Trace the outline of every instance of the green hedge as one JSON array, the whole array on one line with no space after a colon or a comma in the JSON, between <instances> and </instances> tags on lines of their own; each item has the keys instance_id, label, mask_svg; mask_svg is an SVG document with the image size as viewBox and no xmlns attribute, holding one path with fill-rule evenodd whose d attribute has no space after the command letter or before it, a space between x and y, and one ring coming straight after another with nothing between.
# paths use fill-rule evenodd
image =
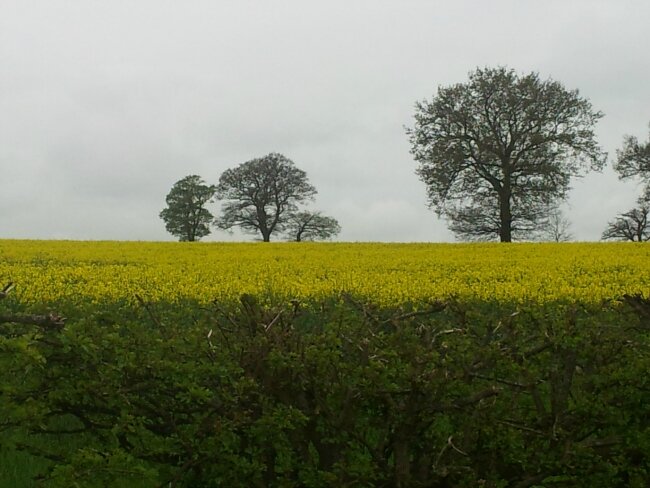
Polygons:
<instances>
[{"instance_id":1,"label":"green hedge","mask_svg":"<svg viewBox=\"0 0 650 488\"><path fill-rule=\"evenodd\" d=\"M34 476L46 486L185 487L646 487L650 472L650 303L638 297L590 308L560 304L512 308L481 303L436 302L416 309L381 309L344 295L323 303L262 305L252 296L242 296L241 303L172 308L144 304L140 309L114 308L85 312L62 327L12 322L0 324L0 416L4 452L33 457Z\"/></svg>"}]
</instances>

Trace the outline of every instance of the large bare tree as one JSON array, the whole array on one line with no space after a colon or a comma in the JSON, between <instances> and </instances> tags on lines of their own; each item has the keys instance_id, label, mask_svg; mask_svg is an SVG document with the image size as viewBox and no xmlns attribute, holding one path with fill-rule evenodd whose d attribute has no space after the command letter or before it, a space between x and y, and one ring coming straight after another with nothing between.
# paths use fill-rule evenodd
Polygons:
<instances>
[{"instance_id":1,"label":"large bare tree","mask_svg":"<svg viewBox=\"0 0 650 488\"><path fill-rule=\"evenodd\" d=\"M430 206L450 221L450 228L458 237L470 239L497 239L506 243L516 238L527 238L540 228L553 205L565 198L570 187L570 179L590 169L601 169L605 161L605 155L596 142L593 127L602 114L594 110L587 99L580 97L577 90L568 90L559 82L541 79L536 72L521 76L512 70L501 67L480 69L470 73L468 82L440 88L431 101L423 101L416 104L415 127L407 129L412 147L411 151L419 165L417 172L427 188Z\"/></svg>"},{"instance_id":2,"label":"large bare tree","mask_svg":"<svg viewBox=\"0 0 650 488\"><path fill-rule=\"evenodd\" d=\"M216 190L217 199L225 200L222 206L222 216L216 220L216 224L223 229L238 227L247 232L261 235L263 242L269 242L273 233L284 229L288 216L297 211L298 204L312 198L317 191L309 182L305 171L298 169L291 160L278 153L271 153L265 156L248 161L234 168L226 170L220 177Z\"/></svg>"}]
</instances>

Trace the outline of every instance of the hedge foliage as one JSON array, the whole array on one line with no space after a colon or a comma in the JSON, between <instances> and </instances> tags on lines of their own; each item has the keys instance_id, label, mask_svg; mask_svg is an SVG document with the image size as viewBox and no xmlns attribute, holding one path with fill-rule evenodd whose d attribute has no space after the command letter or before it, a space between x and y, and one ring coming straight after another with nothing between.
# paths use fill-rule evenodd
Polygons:
<instances>
[{"instance_id":1,"label":"hedge foliage","mask_svg":"<svg viewBox=\"0 0 650 488\"><path fill-rule=\"evenodd\" d=\"M573 304L519 305L439 301L417 309L377 307L345 294L321 302L261 304L253 295L242 295L240 302L165 306L160 303L89 310L61 324L56 316L42 322L0 319L0 331L0 417L3 447L48 461L37 477L45 486L190 487L645 487L650 474L650 302L638 296L587 307ZM5 312L18 316L20 307L5 300Z\"/></svg>"}]
</instances>

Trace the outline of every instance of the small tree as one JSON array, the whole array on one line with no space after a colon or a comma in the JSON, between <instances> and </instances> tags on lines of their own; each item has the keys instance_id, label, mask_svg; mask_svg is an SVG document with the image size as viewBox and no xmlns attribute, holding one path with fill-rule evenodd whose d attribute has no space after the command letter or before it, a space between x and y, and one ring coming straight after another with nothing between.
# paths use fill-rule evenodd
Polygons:
<instances>
[{"instance_id":1,"label":"small tree","mask_svg":"<svg viewBox=\"0 0 650 488\"><path fill-rule=\"evenodd\" d=\"M573 235L570 230L571 226L571 222L570 221L559 208L555 207L550 211L542 229L542 237L546 240L557 242L566 242L573 239Z\"/></svg>"},{"instance_id":2,"label":"small tree","mask_svg":"<svg viewBox=\"0 0 650 488\"><path fill-rule=\"evenodd\" d=\"M650 187L650 139L645 143L641 144L635 136L624 136L623 148L617 151L617 160L613 168L618 172L621 179L625 179L637 177L646 183Z\"/></svg>"},{"instance_id":3,"label":"small tree","mask_svg":"<svg viewBox=\"0 0 650 488\"><path fill-rule=\"evenodd\" d=\"M210 211L205 208L205 204L211 201L217 188L213 185L207 185L198 175L190 175L176 182L166 198L167 207L160 212L159 216L165 223L167 231L181 240L192 242L210 234L210 225L214 218Z\"/></svg>"},{"instance_id":4,"label":"small tree","mask_svg":"<svg viewBox=\"0 0 650 488\"><path fill-rule=\"evenodd\" d=\"M650 240L650 223L648 218L650 213L650 200L641 197L638 201L638 207L621 214L613 221L609 222L607 227L602 236L602 240L614 240L642 242Z\"/></svg>"},{"instance_id":5,"label":"small tree","mask_svg":"<svg viewBox=\"0 0 650 488\"><path fill-rule=\"evenodd\" d=\"M290 215L297 210L297 204L312 198L317 191L308 181L306 173L295 166L291 160L278 153L271 153L265 156L245 162L235 168L226 170L220 177L216 190L217 197L221 200L226 200L222 207L222 215L215 223L222 229L237 227L248 233L261 234L263 242L269 242L273 233L284 229Z\"/></svg>"},{"instance_id":6,"label":"small tree","mask_svg":"<svg viewBox=\"0 0 650 488\"><path fill-rule=\"evenodd\" d=\"M618 172L620 178L624 180L637 178L645 183L643 194L637 201L637 207L619 215L614 221L609 222L608 226L602 235L602 239L606 239L641 242L650 240L650 224L648 220L650 209L650 141L641 144L635 136L624 136L623 148L617 151L617 160L614 165L614 169Z\"/></svg>"},{"instance_id":7,"label":"small tree","mask_svg":"<svg viewBox=\"0 0 650 488\"><path fill-rule=\"evenodd\" d=\"M570 179L588 169L602 169L605 157L596 142L593 127L602 114L593 110L589 101L579 96L577 90L567 90L560 82L540 79L536 73L521 76L506 68L478 69L470 74L468 83L439 88L431 101L416 103L415 127L407 130L412 147L411 152L420 165L417 172L427 187L430 206L450 220L452 231L460 237L472 239L497 239L506 243L517 237L526 238L544 222L548 208L565 197L570 187Z\"/></svg>"},{"instance_id":8,"label":"small tree","mask_svg":"<svg viewBox=\"0 0 650 488\"><path fill-rule=\"evenodd\" d=\"M288 238L297 242L319 240L326 240L338 234L342 230L337 220L331 217L325 216L318 212L303 211L291 214L288 218L285 227L285 233Z\"/></svg>"}]
</instances>

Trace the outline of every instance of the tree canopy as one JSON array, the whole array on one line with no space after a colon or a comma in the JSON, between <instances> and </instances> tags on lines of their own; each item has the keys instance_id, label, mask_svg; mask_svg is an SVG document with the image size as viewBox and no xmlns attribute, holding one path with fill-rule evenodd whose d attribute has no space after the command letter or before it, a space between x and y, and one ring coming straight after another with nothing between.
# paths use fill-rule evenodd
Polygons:
<instances>
[{"instance_id":1,"label":"tree canopy","mask_svg":"<svg viewBox=\"0 0 650 488\"><path fill-rule=\"evenodd\" d=\"M319 212L302 211L293 213L288 217L285 227L285 233L288 238L297 242L319 240L326 240L336 235L341 231L341 227L336 219L323 215Z\"/></svg>"},{"instance_id":2,"label":"tree canopy","mask_svg":"<svg viewBox=\"0 0 650 488\"><path fill-rule=\"evenodd\" d=\"M602 235L602 240L615 240L639 242L650 241L650 223L649 219L650 211L650 201L641 197L638 201L638 206L619 215L614 220L609 222L607 227Z\"/></svg>"},{"instance_id":3,"label":"tree canopy","mask_svg":"<svg viewBox=\"0 0 650 488\"><path fill-rule=\"evenodd\" d=\"M589 101L579 96L578 90L567 90L561 83L551 80L541 80L538 74L519 75L513 70L501 67L480 69L470 73L468 82L440 88L432 100L416 103L415 126L407 129L411 145L411 151L419 165L417 173L426 185L430 207L450 221L450 228L459 238L498 240L509 243L513 238L526 238L543 224L550 210L568 194L571 179L589 169L601 170L606 158L596 142L593 127L602 114L593 110Z\"/></svg>"},{"instance_id":4,"label":"tree canopy","mask_svg":"<svg viewBox=\"0 0 650 488\"><path fill-rule=\"evenodd\" d=\"M234 168L226 170L220 177L216 190L217 198L225 201L222 206L222 216L215 221L220 228L227 229L238 227L247 232L261 235L263 242L269 242L274 232L283 230L289 216L297 210L298 204L310 199L316 194L316 190L309 182L306 173L300 169L289 159L278 153L271 153L265 156L248 161Z\"/></svg>"},{"instance_id":5,"label":"tree canopy","mask_svg":"<svg viewBox=\"0 0 650 488\"><path fill-rule=\"evenodd\" d=\"M642 195L638 198L636 207L617 216L614 220L609 222L607 227L602 235L602 239L644 242L650 240L650 224L649 220L650 210L650 139L645 143L640 143L635 136L624 136L623 147L617 153L617 160L614 165L614 169L618 172L620 179L630 179L635 178L645 183Z\"/></svg>"},{"instance_id":6,"label":"tree canopy","mask_svg":"<svg viewBox=\"0 0 650 488\"><path fill-rule=\"evenodd\" d=\"M210 225L215 217L204 207L213 197L217 188L213 185L208 185L197 175L189 175L175 183L166 198L167 207L158 214L165 223L167 231L181 240L192 242L210 234Z\"/></svg>"},{"instance_id":7,"label":"tree canopy","mask_svg":"<svg viewBox=\"0 0 650 488\"><path fill-rule=\"evenodd\" d=\"M619 174L622 179L637 177L646 183L646 185L650 185L650 139L645 143L641 143L635 136L625 136L622 149L617 150L617 160L614 165L614 168Z\"/></svg>"}]
</instances>

